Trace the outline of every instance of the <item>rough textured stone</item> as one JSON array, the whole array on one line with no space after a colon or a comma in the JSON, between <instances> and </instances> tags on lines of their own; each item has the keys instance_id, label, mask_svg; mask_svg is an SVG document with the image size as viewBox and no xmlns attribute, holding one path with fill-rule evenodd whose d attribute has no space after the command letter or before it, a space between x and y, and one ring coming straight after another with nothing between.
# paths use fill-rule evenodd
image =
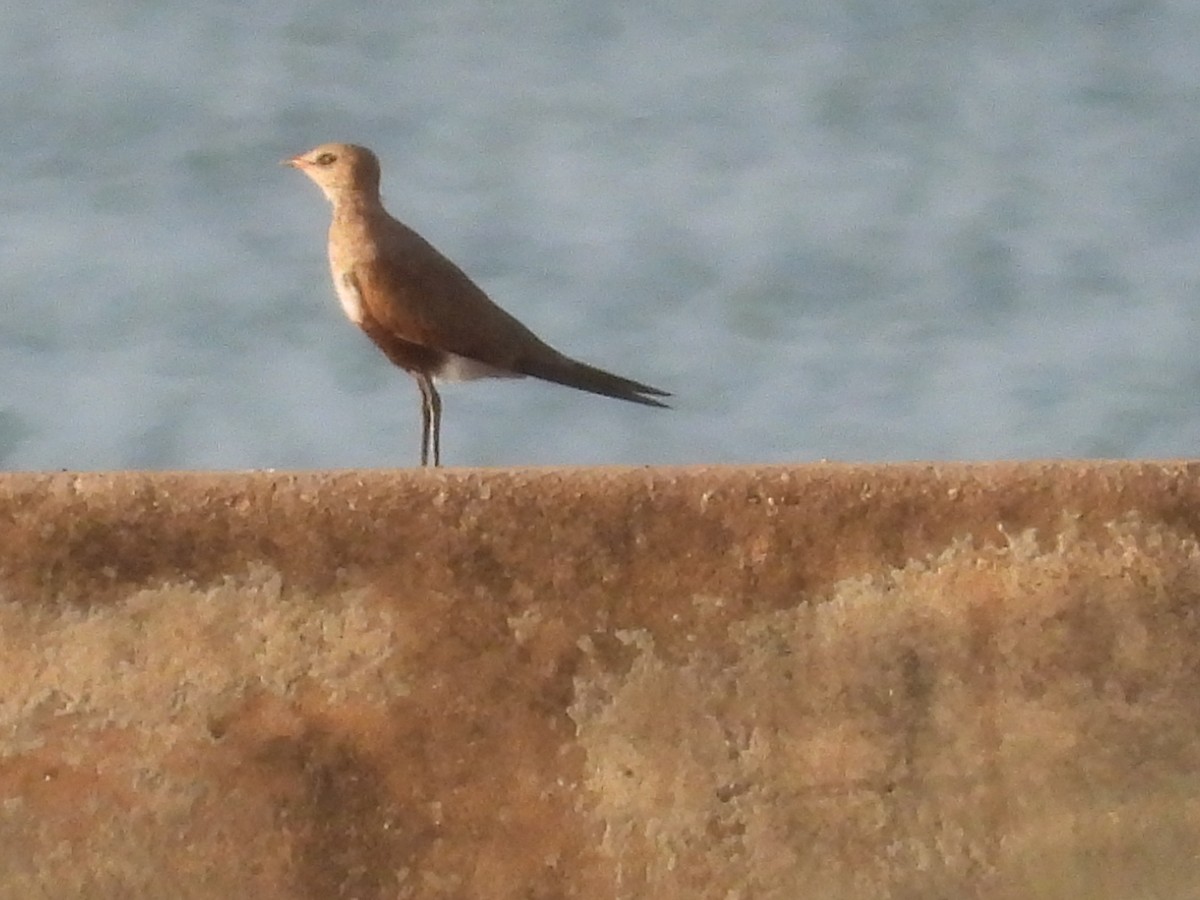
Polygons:
<instances>
[{"instance_id":1,"label":"rough textured stone","mask_svg":"<svg viewBox=\"0 0 1200 900\"><path fill-rule=\"evenodd\" d=\"M0 897L321 897L669 898L1190 897L1200 894L1200 740L1200 482L1196 463L1068 463L424 472L9 474L0 484Z\"/></svg>"}]
</instances>

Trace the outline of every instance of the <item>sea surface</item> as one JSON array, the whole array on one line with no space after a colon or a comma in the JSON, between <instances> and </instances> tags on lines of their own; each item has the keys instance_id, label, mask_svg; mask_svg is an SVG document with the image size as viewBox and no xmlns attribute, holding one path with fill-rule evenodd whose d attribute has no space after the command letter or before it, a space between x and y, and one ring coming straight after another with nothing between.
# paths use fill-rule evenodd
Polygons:
<instances>
[{"instance_id":1,"label":"sea surface","mask_svg":"<svg viewBox=\"0 0 1200 900\"><path fill-rule=\"evenodd\" d=\"M382 157L385 202L547 341L569 354L674 392L672 411L656 411L526 379L446 386L443 453L448 465L487 465L1196 456L1200 443L1200 4L1193 2L1032 2L833 0L510 2L75 2L0 7L0 467L7 469L210 468L408 466L418 461L419 393L340 313L323 255L329 207L314 185L277 161L329 139L365 143Z\"/></svg>"}]
</instances>

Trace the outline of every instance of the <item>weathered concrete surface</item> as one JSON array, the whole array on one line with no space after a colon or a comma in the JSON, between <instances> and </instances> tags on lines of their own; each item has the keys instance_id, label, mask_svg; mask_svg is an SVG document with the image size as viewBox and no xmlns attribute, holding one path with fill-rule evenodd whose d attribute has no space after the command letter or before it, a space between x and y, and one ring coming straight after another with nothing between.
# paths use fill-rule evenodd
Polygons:
<instances>
[{"instance_id":1,"label":"weathered concrete surface","mask_svg":"<svg viewBox=\"0 0 1200 900\"><path fill-rule=\"evenodd\" d=\"M905 898L1200 897L1200 466L1188 462L811 467L751 469L32 475L0 476L0 897Z\"/></svg>"}]
</instances>

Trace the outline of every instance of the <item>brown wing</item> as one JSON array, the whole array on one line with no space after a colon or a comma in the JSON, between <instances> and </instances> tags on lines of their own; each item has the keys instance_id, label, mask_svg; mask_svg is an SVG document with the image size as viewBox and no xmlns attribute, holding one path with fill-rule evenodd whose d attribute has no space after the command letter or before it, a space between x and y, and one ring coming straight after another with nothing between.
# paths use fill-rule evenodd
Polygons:
<instances>
[{"instance_id":1,"label":"brown wing","mask_svg":"<svg viewBox=\"0 0 1200 900\"><path fill-rule=\"evenodd\" d=\"M373 330L382 330L400 341L463 356L506 371L521 372L523 360L560 356L516 319L495 304L463 271L412 230L392 220L376 245L376 258L356 264L350 274L357 283L367 316L373 320ZM383 347L381 337L371 334L376 343Z\"/></svg>"},{"instance_id":2,"label":"brown wing","mask_svg":"<svg viewBox=\"0 0 1200 900\"><path fill-rule=\"evenodd\" d=\"M447 354L431 347L405 340L397 336L393 331L376 320L368 310L364 309L359 326L392 363L411 373L436 373L442 368ZM350 276L350 280L358 291L357 280Z\"/></svg>"}]
</instances>

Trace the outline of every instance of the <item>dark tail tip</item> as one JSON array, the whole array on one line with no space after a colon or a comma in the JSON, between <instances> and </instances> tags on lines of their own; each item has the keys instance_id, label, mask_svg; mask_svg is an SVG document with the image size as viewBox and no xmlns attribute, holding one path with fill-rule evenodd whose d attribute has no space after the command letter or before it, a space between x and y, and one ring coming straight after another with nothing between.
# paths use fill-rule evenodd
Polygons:
<instances>
[{"instance_id":1,"label":"dark tail tip","mask_svg":"<svg viewBox=\"0 0 1200 900\"><path fill-rule=\"evenodd\" d=\"M584 391L657 408L670 408L668 404L652 398L673 396L670 392L614 374L561 355L558 359L535 361L521 367L524 374Z\"/></svg>"}]
</instances>

